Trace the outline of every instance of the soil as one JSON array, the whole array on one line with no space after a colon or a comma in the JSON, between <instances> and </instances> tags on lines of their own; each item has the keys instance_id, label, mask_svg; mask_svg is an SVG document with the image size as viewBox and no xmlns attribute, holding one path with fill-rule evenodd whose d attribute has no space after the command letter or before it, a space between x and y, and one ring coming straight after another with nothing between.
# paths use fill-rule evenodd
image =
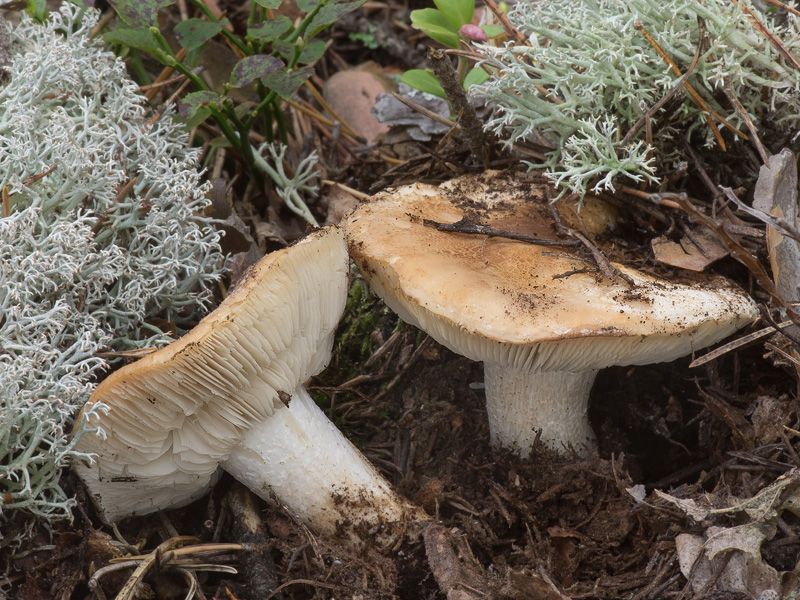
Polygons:
<instances>
[{"instance_id":1,"label":"soil","mask_svg":"<svg viewBox=\"0 0 800 600\"><path fill-rule=\"evenodd\" d=\"M404 495L427 510L432 522L422 527L410 526L405 538L392 548L347 549L336 541L319 538L280 507L259 502L260 537L240 552L229 550L204 561L239 572L199 572L197 597L221 600L252 599L440 599L687 598L724 600L756 596L719 590L715 580L698 589L681 573L675 539L680 533L704 534L708 523L698 522L655 490L697 503L750 498L800 465L800 443L796 372L785 354L792 351L785 339L760 340L730 352L700 368L689 368L689 358L668 364L604 369L591 394L590 419L599 441L599 450L584 457L573 451L561 455L538 445L528 460L490 446L481 365L455 355L396 318L376 300L361 295L342 323L330 368L308 386L328 415ZM146 554L174 536L193 536L183 543L244 543L246 537L228 499L235 482L223 476L210 495L186 508L123 521L116 530L101 524L77 477L66 472L62 486L79 501L73 522L39 527L11 564L8 597L21 600L111 598L127 584L133 568L105 572L97 579L101 592L93 592L88 581L112 559L132 553ZM366 192L420 180L441 181L463 171L478 171L464 140L438 138L428 144L386 141L370 150L316 135L325 177ZM318 65L318 83L344 67L371 59L393 73L424 64L424 40L419 33L396 24L409 22L407 8L368 8L347 17L331 32L332 49ZM301 235L304 227L267 193L253 193L240 176L233 187L234 206L265 251ZM793 572L800 558L800 519L785 510L760 549L765 562L779 571ZM172 569L164 551L140 586L136 598L184 598L189 587L185 573ZM643 256L656 229L665 228L626 197L622 229L628 254ZM715 271L732 277L764 303L768 296L753 286L749 272L730 257L714 264ZM367 51L348 34L368 31L386 45ZM229 158L222 175L229 182L239 177L239 166ZM381 153L403 157L394 169L381 160ZM491 166L506 167L515 161L498 153ZM754 256L766 266L764 245L752 245ZM738 513L718 526L742 523ZM255 235L267 223L274 235ZM686 216L673 211L669 217L687 223ZM685 180L683 184L704 193L698 183ZM311 206L324 219L324 205Z\"/></svg>"}]
</instances>

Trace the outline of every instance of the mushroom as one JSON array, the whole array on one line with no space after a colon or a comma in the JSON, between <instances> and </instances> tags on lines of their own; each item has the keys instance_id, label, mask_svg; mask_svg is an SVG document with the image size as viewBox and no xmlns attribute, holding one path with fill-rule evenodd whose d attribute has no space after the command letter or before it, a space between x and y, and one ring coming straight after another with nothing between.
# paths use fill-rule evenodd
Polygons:
<instances>
[{"instance_id":1,"label":"mushroom","mask_svg":"<svg viewBox=\"0 0 800 600\"><path fill-rule=\"evenodd\" d=\"M95 389L84 411L94 405L105 405L105 415L89 421L98 435L86 433L77 440L75 450L95 456L92 462L77 461L73 466L84 482L105 522L185 505L202 496L217 479L219 464L263 499L278 501L318 532L358 543L389 531L382 526L422 518L422 513L396 494L365 458L332 424L301 385L328 365L335 331L346 302L348 261L343 233L335 227L313 233L294 246L268 255L251 268L219 307L182 338L113 373Z\"/></svg>"},{"instance_id":2,"label":"mushroom","mask_svg":"<svg viewBox=\"0 0 800 600\"><path fill-rule=\"evenodd\" d=\"M422 329L453 351L484 364L485 390L492 443L528 456L540 429L542 441L558 451L569 445L584 452L597 444L588 420L588 397L598 369L613 365L634 365L669 361L718 341L757 318L755 303L724 278L699 276L673 283L616 263L612 265L635 284L605 279L571 248L546 246L498 237L440 231L425 220L453 224L463 219L551 242L559 240L544 187L518 178L489 173L451 181L439 188L419 183L380 194L354 211L343 222L352 258L371 287L402 319ZM595 231L607 227L596 199L587 198L587 215L594 215ZM572 215L576 227L580 228L580 217Z\"/></svg>"}]
</instances>

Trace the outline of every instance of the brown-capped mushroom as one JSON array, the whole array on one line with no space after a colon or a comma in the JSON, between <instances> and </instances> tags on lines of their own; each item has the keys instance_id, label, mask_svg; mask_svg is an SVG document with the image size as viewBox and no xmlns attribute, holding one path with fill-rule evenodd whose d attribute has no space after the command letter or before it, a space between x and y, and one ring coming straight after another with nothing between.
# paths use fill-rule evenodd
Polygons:
<instances>
[{"instance_id":1,"label":"brown-capped mushroom","mask_svg":"<svg viewBox=\"0 0 800 600\"><path fill-rule=\"evenodd\" d=\"M588 397L598 369L613 365L633 365L670 361L721 340L758 317L754 302L724 278L699 276L679 283L667 281L619 264L612 265L635 285L604 277L570 248L546 246L499 237L447 232L426 225L426 220L451 224L463 219L551 242L559 240L543 188L523 180L492 173L461 178L439 187L417 184L382 193L353 211L343 223L352 257L373 289L404 321L419 327L456 353L484 363L487 406L492 442L527 456L540 429L543 442L560 451L569 444L579 450L596 445L588 419Z\"/></svg>"}]
</instances>

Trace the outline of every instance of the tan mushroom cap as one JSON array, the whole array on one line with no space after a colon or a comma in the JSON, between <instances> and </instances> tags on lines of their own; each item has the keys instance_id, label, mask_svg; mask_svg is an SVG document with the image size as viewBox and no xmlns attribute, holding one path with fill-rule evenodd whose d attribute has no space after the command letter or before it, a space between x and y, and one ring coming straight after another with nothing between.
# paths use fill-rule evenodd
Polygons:
<instances>
[{"instance_id":1,"label":"tan mushroom cap","mask_svg":"<svg viewBox=\"0 0 800 600\"><path fill-rule=\"evenodd\" d=\"M353 259L378 295L407 322L417 325L449 348L470 358L533 372L597 369L616 364L643 364L671 360L720 340L758 316L753 302L724 278L700 277L673 284L617 264L617 268L635 281L633 289L621 281L611 282L596 273L579 272L594 266L576 257L572 249L540 246L499 237L441 232L422 223L426 219L453 224L464 217L485 225L551 240L558 239L542 186L495 174L462 178L441 187L417 184L382 193L350 214L343 224Z\"/></svg>"},{"instance_id":2,"label":"tan mushroom cap","mask_svg":"<svg viewBox=\"0 0 800 600\"><path fill-rule=\"evenodd\" d=\"M270 254L254 265L220 306L183 338L112 374L94 392L86 406L102 403L108 408L104 417L91 419L90 426L101 428L105 435L84 434L75 445L78 452L98 454L91 466L81 461L74 465L107 521L187 503L202 495L214 480L217 467L240 442L252 425L269 417L280 402L279 392L292 393L301 383L327 366L336 328L346 301L348 260L342 232L334 227L314 233L292 247Z\"/></svg>"}]
</instances>

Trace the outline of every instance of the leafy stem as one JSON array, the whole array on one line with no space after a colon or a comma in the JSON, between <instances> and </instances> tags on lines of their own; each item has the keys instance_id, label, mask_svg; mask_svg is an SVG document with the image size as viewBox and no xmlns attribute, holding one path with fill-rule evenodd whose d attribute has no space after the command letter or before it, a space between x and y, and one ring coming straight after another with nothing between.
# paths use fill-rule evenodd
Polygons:
<instances>
[{"instance_id":1,"label":"leafy stem","mask_svg":"<svg viewBox=\"0 0 800 600\"><path fill-rule=\"evenodd\" d=\"M304 35L309 25L320 11L328 2L328 0L321 0L306 16L292 33L286 37L286 41L290 42L294 42L303 35Z\"/></svg>"},{"instance_id":2,"label":"leafy stem","mask_svg":"<svg viewBox=\"0 0 800 600\"><path fill-rule=\"evenodd\" d=\"M246 138L240 137L228 121L227 116L215 106L209 104L209 110L211 115L219 127L222 133L229 142L238 150L242 153L245 161L247 161L245 147L250 145ZM250 162L246 164L253 164Z\"/></svg>"}]
</instances>

